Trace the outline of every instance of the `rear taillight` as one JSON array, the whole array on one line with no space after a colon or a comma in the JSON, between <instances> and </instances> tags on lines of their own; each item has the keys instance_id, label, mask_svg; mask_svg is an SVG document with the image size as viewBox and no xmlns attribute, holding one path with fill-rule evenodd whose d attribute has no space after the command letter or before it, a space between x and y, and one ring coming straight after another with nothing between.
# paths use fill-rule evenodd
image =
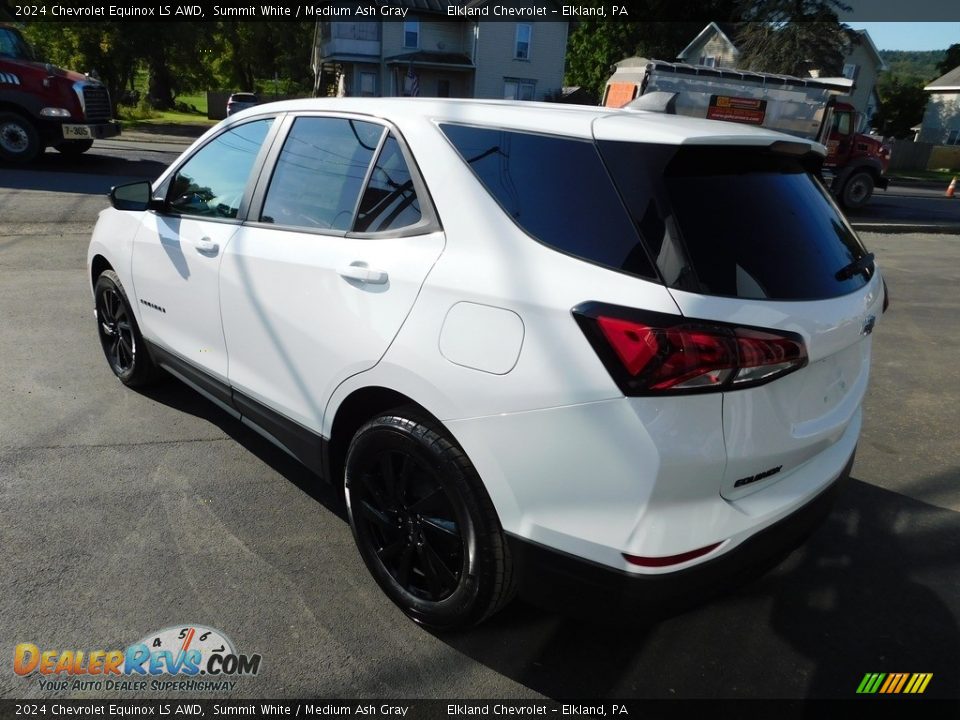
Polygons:
<instances>
[{"instance_id":1,"label":"rear taillight","mask_svg":"<svg viewBox=\"0 0 960 720\"><path fill-rule=\"evenodd\" d=\"M573 309L574 317L624 394L635 396L733 390L769 382L804 366L808 359L803 339L797 334L640 311L597 303L586 303Z\"/></svg>"}]
</instances>

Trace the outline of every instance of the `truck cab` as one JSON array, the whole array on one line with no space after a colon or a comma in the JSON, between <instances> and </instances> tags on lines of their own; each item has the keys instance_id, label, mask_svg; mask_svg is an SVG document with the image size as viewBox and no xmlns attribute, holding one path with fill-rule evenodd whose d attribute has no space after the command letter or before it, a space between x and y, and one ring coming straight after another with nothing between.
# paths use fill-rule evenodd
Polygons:
<instances>
[{"instance_id":1,"label":"truck cab","mask_svg":"<svg viewBox=\"0 0 960 720\"><path fill-rule=\"evenodd\" d=\"M826 137L827 156L824 162L823 175L833 193L845 208L860 208L869 201L875 187L886 189L888 184L886 176L891 156L890 147L884 144L881 139L864 133L865 116L848 103L836 103L833 108L829 133Z\"/></svg>"},{"instance_id":2,"label":"truck cab","mask_svg":"<svg viewBox=\"0 0 960 720\"><path fill-rule=\"evenodd\" d=\"M78 155L89 150L94 140L120 135L120 125L112 117L112 106L107 88L97 79L41 62L19 31L12 26L0 25L0 161L22 163L31 162L48 146L68 155Z\"/></svg>"}]
</instances>

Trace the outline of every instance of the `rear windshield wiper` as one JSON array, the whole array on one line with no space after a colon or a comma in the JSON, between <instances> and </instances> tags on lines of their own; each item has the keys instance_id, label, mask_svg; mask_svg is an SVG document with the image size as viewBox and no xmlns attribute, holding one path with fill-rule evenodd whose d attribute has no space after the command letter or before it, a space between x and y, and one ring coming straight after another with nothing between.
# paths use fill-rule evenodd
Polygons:
<instances>
[{"instance_id":1,"label":"rear windshield wiper","mask_svg":"<svg viewBox=\"0 0 960 720\"><path fill-rule=\"evenodd\" d=\"M844 281L851 278L857 274L864 273L868 278L873 268L875 257L873 253L867 253L858 259L845 266L838 271L835 276L838 281Z\"/></svg>"}]
</instances>

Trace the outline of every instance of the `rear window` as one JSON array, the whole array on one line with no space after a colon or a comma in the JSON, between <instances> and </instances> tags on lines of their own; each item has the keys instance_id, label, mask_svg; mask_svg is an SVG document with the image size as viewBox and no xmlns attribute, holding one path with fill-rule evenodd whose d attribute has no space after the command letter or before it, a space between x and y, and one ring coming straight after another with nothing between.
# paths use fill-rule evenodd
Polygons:
<instances>
[{"instance_id":1,"label":"rear window","mask_svg":"<svg viewBox=\"0 0 960 720\"><path fill-rule=\"evenodd\" d=\"M864 247L800 157L741 147L673 147L621 142L599 142L600 151L666 283L672 287L706 294L754 299L797 300L827 299L852 292L866 284L873 269L850 276L840 271L867 254Z\"/></svg>"},{"instance_id":2,"label":"rear window","mask_svg":"<svg viewBox=\"0 0 960 720\"><path fill-rule=\"evenodd\" d=\"M441 129L487 190L521 229L540 242L562 252L620 271L647 278L656 278L656 272L592 141L451 124L442 124Z\"/></svg>"}]
</instances>

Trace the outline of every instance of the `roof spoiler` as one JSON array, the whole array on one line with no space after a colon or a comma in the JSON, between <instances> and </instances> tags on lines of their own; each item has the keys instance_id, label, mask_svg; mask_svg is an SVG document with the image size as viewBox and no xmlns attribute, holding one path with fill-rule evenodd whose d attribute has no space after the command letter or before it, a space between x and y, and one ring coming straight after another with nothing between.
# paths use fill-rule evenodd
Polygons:
<instances>
[{"instance_id":1,"label":"roof spoiler","mask_svg":"<svg viewBox=\"0 0 960 720\"><path fill-rule=\"evenodd\" d=\"M674 92L654 91L643 95L624 106L623 110L643 111L658 112L666 114L676 115L676 101L678 93Z\"/></svg>"}]
</instances>

